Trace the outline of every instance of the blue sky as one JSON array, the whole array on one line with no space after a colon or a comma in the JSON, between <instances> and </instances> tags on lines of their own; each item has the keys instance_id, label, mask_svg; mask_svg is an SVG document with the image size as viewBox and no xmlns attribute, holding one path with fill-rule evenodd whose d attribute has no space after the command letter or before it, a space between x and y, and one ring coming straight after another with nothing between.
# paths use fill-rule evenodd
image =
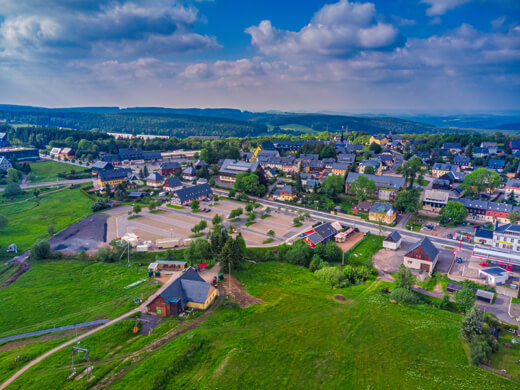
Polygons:
<instances>
[{"instance_id":1,"label":"blue sky","mask_svg":"<svg viewBox=\"0 0 520 390\"><path fill-rule=\"evenodd\" d=\"M0 0L0 103L57 106L109 105L113 106L228 107L260 111L265 110L360 112L489 112L520 108L520 0L428 0L340 1L266 0L259 1L219 0L104 0Z\"/></svg>"}]
</instances>

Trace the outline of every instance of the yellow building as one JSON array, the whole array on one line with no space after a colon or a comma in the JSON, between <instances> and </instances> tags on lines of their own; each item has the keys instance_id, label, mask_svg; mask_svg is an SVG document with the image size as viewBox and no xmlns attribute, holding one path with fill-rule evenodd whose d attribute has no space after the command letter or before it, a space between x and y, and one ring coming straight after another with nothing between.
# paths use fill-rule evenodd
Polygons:
<instances>
[{"instance_id":1,"label":"yellow building","mask_svg":"<svg viewBox=\"0 0 520 390\"><path fill-rule=\"evenodd\" d=\"M389 140L386 136L380 135L372 135L369 141L370 144L375 143L382 146L388 143L389 141Z\"/></svg>"},{"instance_id":2,"label":"yellow building","mask_svg":"<svg viewBox=\"0 0 520 390\"><path fill-rule=\"evenodd\" d=\"M387 224L394 224L396 220L397 213L392 205L387 203L381 203L377 202L372 205L369 211L369 220L372 221L376 221L376 222L380 221Z\"/></svg>"},{"instance_id":3,"label":"yellow building","mask_svg":"<svg viewBox=\"0 0 520 390\"><path fill-rule=\"evenodd\" d=\"M432 168L432 176L436 178L438 178L450 172L450 171L457 172L459 171L459 167L455 165L446 163L435 163Z\"/></svg>"},{"instance_id":4,"label":"yellow building","mask_svg":"<svg viewBox=\"0 0 520 390\"><path fill-rule=\"evenodd\" d=\"M189 301L186 305L186 307L191 308L202 310L206 310L210 304L211 304L218 294L218 290L214 287L210 285L208 293L204 302L197 302Z\"/></svg>"},{"instance_id":5,"label":"yellow building","mask_svg":"<svg viewBox=\"0 0 520 390\"><path fill-rule=\"evenodd\" d=\"M115 186L122 183L126 181L129 174L132 171L128 169L116 169L110 170L102 171L98 173L98 178L97 183L99 187L105 187L106 185Z\"/></svg>"},{"instance_id":6,"label":"yellow building","mask_svg":"<svg viewBox=\"0 0 520 390\"><path fill-rule=\"evenodd\" d=\"M378 175L382 175L383 168L382 164L380 160L364 160L359 164L358 169L358 173L363 174L365 173L365 169L369 166L374 168L375 172L374 174Z\"/></svg>"}]
</instances>

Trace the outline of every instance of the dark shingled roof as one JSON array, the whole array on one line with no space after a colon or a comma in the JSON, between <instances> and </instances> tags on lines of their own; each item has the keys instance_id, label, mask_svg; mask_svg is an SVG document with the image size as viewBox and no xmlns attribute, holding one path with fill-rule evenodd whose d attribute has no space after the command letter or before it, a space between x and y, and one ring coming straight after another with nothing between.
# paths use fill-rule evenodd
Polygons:
<instances>
[{"instance_id":1,"label":"dark shingled roof","mask_svg":"<svg viewBox=\"0 0 520 390\"><path fill-rule=\"evenodd\" d=\"M160 164L159 168L164 170L169 169L180 169L181 167L181 165L177 162L164 162Z\"/></svg>"},{"instance_id":2,"label":"dark shingled roof","mask_svg":"<svg viewBox=\"0 0 520 390\"><path fill-rule=\"evenodd\" d=\"M397 243L402 238L398 231L394 231L388 235L384 240L385 241L393 242Z\"/></svg>"},{"instance_id":3,"label":"dark shingled roof","mask_svg":"<svg viewBox=\"0 0 520 390\"><path fill-rule=\"evenodd\" d=\"M176 192L176 194L180 201L183 202L187 201L204 196L212 195L211 187L207 184L196 185L191 187L180 189Z\"/></svg>"},{"instance_id":4,"label":"dark shingled roof","mask_svg":"<svg viewBox=\"0 0 520 390\"><path fill-rule=\"evenodd\" d=\"M336 229L334 229L330 223L326 223L315 227L314 230L317 233L324 239L326 239L336 234L337 233Z\"/></svg>"},{"instance_id":5,"label":"dark shingled roof","mask_svg":"<svg viewBox=\"0 0 520 390\"><path fill-rule=\"evenodd\" d=\"M433 245L429 238L425 237L419 241L412 246L405 255L406 256L411 252L419 247L423 247L422 248L425 253L429 258L433 262L437 256L439 252L437 248Z\"/></svg>"},{"instance_id":6,"label":"dark shingled roof","mask_svg":"<svg viewBox=\"0 0 520 390\"><path fill-rule=\"evenodd\" d=\"M168 303L179 300L183 303L183 307L188 302L205 303L210 287L210 283L204 281L196 271L191 266L177 279L159 295Z\"/></svg>"}]
</instances>

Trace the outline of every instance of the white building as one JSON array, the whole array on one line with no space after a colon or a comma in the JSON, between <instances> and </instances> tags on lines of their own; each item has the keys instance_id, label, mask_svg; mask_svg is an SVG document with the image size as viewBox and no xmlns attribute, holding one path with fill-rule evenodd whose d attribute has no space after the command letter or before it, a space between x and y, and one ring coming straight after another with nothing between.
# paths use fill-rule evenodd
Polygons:
<instances>
[{"instance_id":1,"label":"white building","mask_svg":"<svg viewBox=\"0 0 520 390\"><path fill-rule=\"evenodd\" d=\"M508 271L498 267L491 267L493 268L479 269L479 278L485 279L487 284L494 285L498 285L505 284L509 278L509 273Z\"/></svg>"},{"instance_id":2,"label":"white building","mask_svg":"<svg viewBox=\"0 0 520 390\"><path fill-rule=\"evenodd\" d=\"M12 167L11 163L4 157L0 157L0 170L7 171Z\"/></svg>"}]
</instances>

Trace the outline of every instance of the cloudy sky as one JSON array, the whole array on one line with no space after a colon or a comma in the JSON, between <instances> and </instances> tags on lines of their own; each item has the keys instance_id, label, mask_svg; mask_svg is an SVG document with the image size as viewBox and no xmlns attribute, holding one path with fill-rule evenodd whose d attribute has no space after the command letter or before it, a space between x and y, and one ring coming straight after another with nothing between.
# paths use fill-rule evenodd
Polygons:
<instances>
[{"instance_id":1,"label":"cloudy sky","mask_svg":"<svg viewBox=\"0 0 520 390\"><path fill-rule=\"evenodd\" d=\"M520 0L379 0L375 1L263 0L0 0L0 103L50 106L102 106L231 107L252 110L338 111L343 112L419 111L486 112L520 108Z\"/></svg>"}]
</instances>

